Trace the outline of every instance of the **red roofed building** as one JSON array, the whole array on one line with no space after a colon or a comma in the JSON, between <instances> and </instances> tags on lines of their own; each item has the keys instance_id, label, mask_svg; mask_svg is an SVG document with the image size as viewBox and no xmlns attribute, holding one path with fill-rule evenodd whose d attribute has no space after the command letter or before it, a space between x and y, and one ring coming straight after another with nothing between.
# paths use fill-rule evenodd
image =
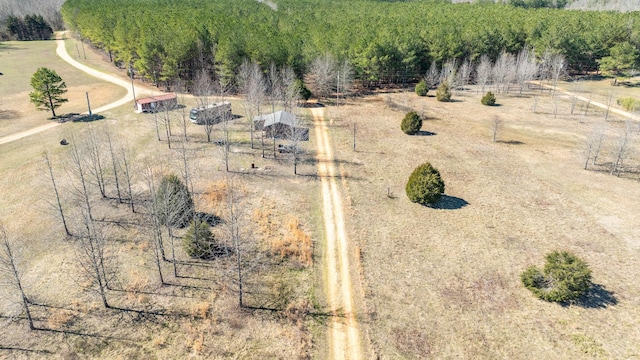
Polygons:
<instances>
[{"instance_id":1,"label":"red roofed building","mask_svg":"<svg viewBox=\"0 0 640 360\"><path fill-rule=\"evenodd\" d=\"M155 96L147 98L137 99L136 102L136 110L139 112L154 112L158 110L163 107L175 107L177 104L177 97L175 93L170 93L172 94L167 94Z\"/></svg>"}]
</instances>

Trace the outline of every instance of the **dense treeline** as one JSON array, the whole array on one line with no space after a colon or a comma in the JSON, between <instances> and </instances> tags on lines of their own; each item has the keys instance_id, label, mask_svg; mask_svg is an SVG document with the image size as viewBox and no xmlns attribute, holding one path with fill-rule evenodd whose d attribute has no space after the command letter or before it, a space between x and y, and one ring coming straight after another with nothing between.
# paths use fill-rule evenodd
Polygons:
<instances>
[{"instance_id":1,"label":"dense treeline","mask_svg":"<svg viewBox=\"0 0 640 360\"><path fill-rule=\"evenodd\" d=\"M636 47L640 46L640 14L582 12L551 9L529 9L497 4L447 4L441 1L409 1L401 2L325 0L282 0L277 2L277 11L254 0L220 0L214 1L192 0L143 0L134 2L123 0L69 0L62 6L64 20L82 36L114 56L114 60L126 65L131 62L139 74L156 82L177 78L192 79L197 69L215 70L224 79L232 79L243 58L248 58L267 68L272 62L279 66L288 64L301 76L313 59L327 52L352 64L356 78L368 83L413 80L423 75L433 60L442 65L448 59L468 59L475 62L484 54L495 60L504 51L515 53L526 47L532 47L538 57L548 50L565 55L571 71L597 70L597 60L609 55L609 48L625 40Z\"/></svg>"},{"instance_id":2,"label":"dense treeline","mask_svg":"<svg viewBox=\"0 0 640 360\"><path fill-rule=\"evenodd\" d=\"M46 23L54 30L61 30L64 26L60 12L60 9L65 0L2 0L0 3L0 40L17 39L16 35L11 35L8 28L9 24L8 20L12 17L22 19L25 21L27 16L41 16Z\"/></svg>"},{"instance_id":3,"label":"dense treeline","mask_svg":"<svg viewBox=\"0 0 640 360\"><path fill-rule=\"evenodd\" d=\"M7 30L11 37L15 38L17 40L45 40L50 38L53 32L52 28L45 20L42 15L28 15L23 18L14 16L9 16L6 20L6 24Z\"/></svg>"}]
</instances>

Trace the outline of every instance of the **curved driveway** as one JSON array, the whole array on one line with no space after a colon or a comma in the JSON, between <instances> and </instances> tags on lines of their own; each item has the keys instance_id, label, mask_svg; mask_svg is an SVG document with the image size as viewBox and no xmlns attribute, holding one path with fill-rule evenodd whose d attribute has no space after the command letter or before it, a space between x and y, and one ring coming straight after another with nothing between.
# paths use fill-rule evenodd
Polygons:
<instances>
[{"instance_id":1,"label":"curved driveway","mask_svg":"<svg viewBox=\"0 0 640 360\"><path fill-rule=\"evenodd\" d=\"M97 108L92 111L94 113L101 113L126 104L133 102L133 91L131 87L131 82L112 75L101 72L80 63L71 58L66 49L63 37L64 33L57 33L57 47L56 52L59 57L71 65L88 74L101 80L115 84L126 89L127 93L124 97L112 103ZM53 128L62 124L58 122L53 122L44 125L0 138L0 145L10 142ZM147 93L149 92L145 87L135 86L136 94Z\"/></svg>"}]
</instances>

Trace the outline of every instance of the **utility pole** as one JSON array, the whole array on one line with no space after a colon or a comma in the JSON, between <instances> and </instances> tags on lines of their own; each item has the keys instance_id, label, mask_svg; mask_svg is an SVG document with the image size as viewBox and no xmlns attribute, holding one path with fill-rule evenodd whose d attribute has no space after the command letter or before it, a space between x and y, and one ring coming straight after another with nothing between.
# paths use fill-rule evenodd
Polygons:
<instances>
[{"instance_id":1,"label":"utility pole","mask_svg":"<svg viewBox=\"0 0 640 360\"><path fill-rule=\"evenodd\" d=\"M337 77L336 95L336 107L339 107L339 86L340 74L338 70Z\"/></svg>"},{"instance_id":2,"label":"utility pole","mask_svg":"<svg viewBox=\"0 0 640 360\"><path fill-rule=\"evenodd\" d=\"M354 121L353 128L353 150L356 151L356 124Z\"/></svg>"},{"instance_id":3,"label":"utility pole","mask_svg":"<svg viewBox=\"0 0 640 360\"><path fill-rule=\"evenodd\" d=\"M92 116L92 113L90 104L88 92L86 92L87 105L88 105L89 118L93 117Z\"/></svg>"},{"instance_id":4,"label":"utility pole","mask_svg":"<svg viewBox=\"0 0 640 360\"><path fill-rule=\"evenodd\" d=\"M82 46L84 59L86 60L86 55L84 45L84 40L82 36L80 38Z\"/></svg>"},{"instance_id":5,"label":"utility pole","mask_svg":"<svg viewBox=\"0 0 640 360\"><path fill-rule=\"evenodd\" d=\"M130 61L129 68L129 72L131 80L132 91L134 102L133 104L135 109L136 105L136 99L134 83L132 67L132 63Z\"/></svg>"}]
</instances>

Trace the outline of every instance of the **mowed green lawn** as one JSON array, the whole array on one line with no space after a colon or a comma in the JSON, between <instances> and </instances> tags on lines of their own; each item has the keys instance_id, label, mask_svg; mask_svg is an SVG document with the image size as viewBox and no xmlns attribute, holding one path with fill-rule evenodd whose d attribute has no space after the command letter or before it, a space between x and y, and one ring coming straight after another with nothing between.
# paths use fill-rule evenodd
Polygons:
<instances>
[{"instance_id":1,"label":"mowed green lawn","mask_svg":"<svg viewBox=\"0 0 640 360\"><path fill-rule=\"evenodd\" d=\"M40 67L47 67L56 71L66 83L68 91L66 97L69 101L55 111L59 115L75 112L81 113L87 111L86 95L88 91L92 107L95 108L112 102L126 95L126 90L122 88L100 80L85 74L61 60L56 54L56 41L51 41L13 42L5 42L0 45L0 77L0 137L17 133L50 122L51 113L47 111L37 111L35 107L29 100L29 94L32 90L30 83L31 76Z\"/></svg>"}]
</instances>

